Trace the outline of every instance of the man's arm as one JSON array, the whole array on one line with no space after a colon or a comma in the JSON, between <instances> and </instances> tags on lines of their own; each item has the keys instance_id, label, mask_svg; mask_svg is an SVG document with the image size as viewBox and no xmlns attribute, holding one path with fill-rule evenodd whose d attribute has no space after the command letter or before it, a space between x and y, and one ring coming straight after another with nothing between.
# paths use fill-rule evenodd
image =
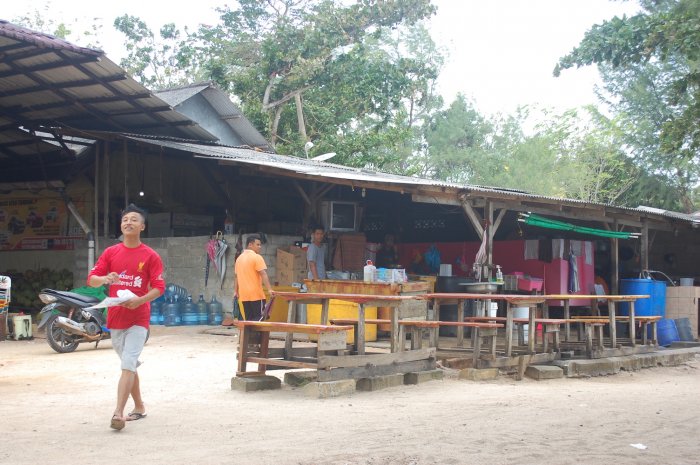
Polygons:
<instances>
[{"instance_id":1,"label":"man's arm","mask_svg":"<svg viewBox=\"0 0 700 465\"><path fill-rule=\"evenodd\" d=\"M88 280L88 285L92 287L99 287L105 285L110 285L115 283L119 281L119 275L115 272L111 272L104 276L91 275Z\"/></svg>"},{"instance_id":2,"label":"man's arm","mask_svg":"<svg viewBox=\"0 0 700 465\"><path fill-rule=\"evenodd\" d=\"M268 274L267 274L266 270L262 270L258 272L261 278L264 285L267 289L269 294L271 294L273 290L269 280Z\"/></svg>"},{"instance_id":3,"label":"man's arm","mask_svg":"<svg viewBox=\"0 0 700 465\"><path fill-rule=\"evenodd\" d=\"M140 306L157 298L161 295L161 290L158 288L151 288L146 294L140 297L136 297L128 301L121 304L121 306L126 308L133 309L137 308Z\"/></svg>"},{"instance_id":4,"label":"man's arm","mask_svg":"<svg viewBox=\"0 0 700 465\"><path fill-rule=\"evenodd\" d=\"M308 263L310 271L311 271L313 280L318 280L320 279L318 275L317 266L316 262L314 261L309 261Z\"/></svg>"}]
</instances>

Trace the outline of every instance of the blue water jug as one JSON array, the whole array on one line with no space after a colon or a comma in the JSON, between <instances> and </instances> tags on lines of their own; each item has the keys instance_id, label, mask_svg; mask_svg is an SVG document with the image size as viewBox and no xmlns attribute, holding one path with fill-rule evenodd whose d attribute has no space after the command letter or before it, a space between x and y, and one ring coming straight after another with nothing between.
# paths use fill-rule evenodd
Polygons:
<instances>
[{"instance_id":1,"label":"blue water jug","mask_svg":"<svg viewBox=\"0 0 700 465\"><path fill-rule=\"evenodd\" d=\"M192 300L191 295L188 295L186 301L183 306L182 311L182 325L198 325L198 310L196 304Z\"/></svg>"},{"instance_id":2,"label":"blue water jug","mask_svg":"<svg viewBox=\"0 0 700 465\"><path fill-rule=\"evenodd\" d=\"M207 303L204 299L203 294L200 294L199 299L196 304L197 308L198 318L198 325L208 325L208 311L209 307Z\"/></svg>"},{"instance_id":3,"label":"blue water jug","mask_svg":"<svg viewBox=\"0 0 700 465\"><path fill-rule=\"evenodd\" d=\"M182 324L181 315L181 305L178 301L178 296L174 295L165 306L164 315L164 326L177 326Z\"/></svg>"},{"instance_id":4,"label":"blue water jug","mask_svg":"<svg viewBox=\"0 0 700 465\"><path fill-rule=\"evenodd\" d=\"M209 325L219 325L222 323L223 313L223 307L221 303L217 301L216 297L212 296L211 302L209 304L208 317L208 321Z\"/></svg>"},{"instance_id":5,"label":"blue water jug","mask_svg":"<svg viewBox=\"0 0 700 465\"><path fill-rule=\"evenodd\" d=\"M162 315L161 311L162 307L162 302L158 298L150 302L150 325L156 325L161 324L162 320L161 321Z\"/></svg>"}]
</instances>

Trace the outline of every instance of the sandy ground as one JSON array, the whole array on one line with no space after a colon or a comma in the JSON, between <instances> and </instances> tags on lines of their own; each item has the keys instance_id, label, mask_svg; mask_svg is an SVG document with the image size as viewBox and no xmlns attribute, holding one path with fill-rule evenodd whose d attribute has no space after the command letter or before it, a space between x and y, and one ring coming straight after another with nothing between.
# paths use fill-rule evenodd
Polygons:
<instances>
[{"instance_id":1,"label":"sandy ground","mask_svg":"<svg viewBox=\"0 0 700 465\"><path fill-rule=\"evenodd\" d=\"M651 369L599 378L517 382L505 375L487 383L458 380L451 371L444 380L331 399L310 399L299 390L283 385L282 390L245 393L230 390L230 379L234 373L236 338L201 334L201 327L154 327L139 370L149 416L117 432L108 427L116 392L119 364L108 340L97 349L85 344L72 354L56 354L43 339L0 342L0 463L14 465L48 463L53 465L139 463L176 465L181 464L364 464L368 465L411 464L700 464L700 359L681 366ZM637 449L630 444L643 444L647 449Z\"/></svg>"}]
</instances>

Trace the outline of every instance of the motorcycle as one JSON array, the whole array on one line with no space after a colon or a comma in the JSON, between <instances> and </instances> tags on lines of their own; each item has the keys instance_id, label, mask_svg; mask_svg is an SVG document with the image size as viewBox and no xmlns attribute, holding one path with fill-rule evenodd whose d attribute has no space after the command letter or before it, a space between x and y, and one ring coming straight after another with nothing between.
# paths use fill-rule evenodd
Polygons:
<instances>
[{"instance_id":1,"label":"motorcycle","mask_svg":"<svg viewBox=\"0 0 700 465\"><path fill-rule=\"evenodd\" d=\"M41 318L38 328L40 330L46 327L47 341L51 348L59 353L69 353L74 351L80 343L89 342L95 342L96 348L100 341L110 338L110 333L106 326L106 313L103 308L86 309L100 302L98 298L67 291L59 291L51 289L44 289L39 293L39 298L45 305L40 312Z\"/></svg>"}]
</instances>

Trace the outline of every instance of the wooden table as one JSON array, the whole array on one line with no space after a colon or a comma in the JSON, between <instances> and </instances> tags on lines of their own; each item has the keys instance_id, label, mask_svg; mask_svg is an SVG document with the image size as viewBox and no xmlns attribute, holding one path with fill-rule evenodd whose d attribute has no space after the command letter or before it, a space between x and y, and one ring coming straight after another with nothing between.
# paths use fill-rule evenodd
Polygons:
<instances>
[{"instance_id":1,"label":"wooden table","mask_svg":"<svg viewBox=\"0 0 700 465\"><path fill-rule=\"evenodd\" d=\"M340 379L356 379L384 375L432 370L436 368L436 347L431 347L407 350L402 350L400 336L398 308L402 302L415 300L415 296L322 293L273 292L275 297L289 300L288 321L295 321L297 303L322 304L321 324L328 324L329 302L333 299L356 303L358 307L356 342L354 353L343 355L327 355L319 356L317 363L319 381L328 381ZM365 306L378 306L391 308L391 353L365 353L365 327L366 323ZM285 354L292 354L292 334L287 334L285 340Z\"/></svg>"},{"instance_id":2,"label":"wooden table","mask_svg":"<svg viewBox=\"0 0 700 465\"><path fill-rule=\"evenodd\" d=\"M399 332L398 315L395 309L403 302L414 300L416 296L387 295L344 294L340 293L308 293L280 292L274 291L273 296L289 300L287 321L291 323L296 319L296 303L315 304L321 304L322 308L320 324L325 325L329 322L329 303L331 299L340 300L358 304L357 346L355 349L358 355L365 355L365 306L387 307L392 309L390 321L391 321L391 352L399 352ZM291 335L286 335L285 347L291 347Z\"/></svg>"}]
</instances>

